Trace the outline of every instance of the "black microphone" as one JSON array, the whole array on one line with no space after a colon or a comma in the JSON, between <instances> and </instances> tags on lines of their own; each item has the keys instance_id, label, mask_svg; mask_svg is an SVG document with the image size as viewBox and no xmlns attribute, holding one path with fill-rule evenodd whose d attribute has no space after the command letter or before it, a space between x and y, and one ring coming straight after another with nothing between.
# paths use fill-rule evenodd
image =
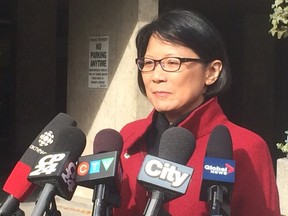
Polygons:
<instances>
[{"instance_id":1,"label":"black microphone","mask_svg":"<svg viewBox=\"0 0 288 216\"><path fill-rule=\"evenodd\" d=\"M28 180L39 186L43 188L43 189L38 199L31 215L34 216L42 216L46 210L46 212L51 211L50 207L52 202L53 211L57 211L54 198L57 195L67 200L71 200L77 185L75 181L76 177L76 163L78 159L82 153L85 147L86 143L86 137L82 130L76 127L70 127L64 128L64 129L60 131L58 138L55 140L61 148L59 147L57 152L48 154L39 158L36 162L33 168L28 177Z\"/></svg>"},{"instance_id":2,"label":"black microphone","mask_svg":"<svg viewBox=\"0 0 288 216\"><path fill-rule=\"evenodd\" d=\"M36 187L36 186L27 180L27 178L33 166L39 155L43 155L53 151L55 147L55 143L54 141L58 136L59 131L68 126L72 126L77 124L75 120L67 114L63 113L60 113L54 117L39 134L35 139L30 145L21 158L17 163L13 169L11 173L7 179L4 185L3 190L9 194L7 198L1 206L0 209L0 215L9 216L19 208L19 203L25 200L27 196L31 194Z\"/></svg>"},{"instance_id":3,"label":"black microphone","mask_svg":"<svg viewBox=\"0 0 288 216\"><path fill-rule=\"evenodd\" d=\"M162 205L166 202L176 198L185 194L192 176L193 168L182 165L187 163L195 150L195 139L192 133L188 129L177 127L173 127L166 130L162 135L160 140L158 157L147 155L145 157L138 175L138 180L151 194L144 211L143 215L148 216L154 216L166 214L162 209Z\"/></svg>"},{"instance_id":4,"label":"black microphone","mask_svg":"<svg viewBox=\"0 0 288 216\"><path fill-rule=\"evenodd\" d=\"M93 189L93 199L92 197L93 205L93 216L104 216L112 215L112 208L114 207L119 208L121 200L120 198L119 187L118 187L121 180L121 168L119 162L119 157L122 150L123 144L123 140L121 135L116 130L110 129L103 129L96 134L94 141L93 151L93 155L82 156L79 158L77 172L76 182L78 185Z\"/></svg>"},{"instance_id":5,"label":"black microphone","mask_svg":"<svg viewBox=\"0 0 288 216\"><path fill-rule=\"evenodd\" d=\"M206 155L204 159L203 170L203 175L200 196L200 200L208 202L209 210L209 215L214 216L230 216L230 203L234 180L235 182L235 162L233 159L233 152L231 136L229 131L227 127L223 125L217 125L213 130L209 138L207 146Z\"/></svg>"}]
</instances>

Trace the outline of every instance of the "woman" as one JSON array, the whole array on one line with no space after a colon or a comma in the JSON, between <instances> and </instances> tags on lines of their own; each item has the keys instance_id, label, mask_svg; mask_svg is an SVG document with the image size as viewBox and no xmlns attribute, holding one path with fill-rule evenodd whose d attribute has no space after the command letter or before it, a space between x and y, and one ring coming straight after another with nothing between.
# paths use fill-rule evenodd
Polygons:
<instances>
[{"instance_id":1,"label":"woman","mask_svg":"<svg viewBox=\"0 0 288 216\"><path fill-rule=\"evenodd\" d=\"M279 216L278 192L270 156L267 146L264 140L253 132L235 125L227 119L218 103L217 96L226 90L230 83L230 72L226 52L219 34L215 28L204 18L194 12L175 10L163 14L142 28L137 35L136 42L137 49L138 83L141 91L149 100L154 108L148 117L128 124L120 131L124 141L123 151L121 155L121 161L123 168L123 177L121 185L121 192L122 202L120 208L114 210L114 216L133 216L142 215L149 196L144 187L137 182L137 176L144 158L148 154L157 156L161 134L170 127L182 127L191 131L196 140L196 148L187 165L194 168L193 175L186 194L163 204L163 215L184 216L194 215L198 216L209 215L209 210L207 202L199 200L203 169L203 162L209 137L213 129L218 125L223 125L227 127L231 134L233 146L233 158L236 162L235 181L230 205L232 216L256 215L263 216Z\"/></svg>"}]
</instances>

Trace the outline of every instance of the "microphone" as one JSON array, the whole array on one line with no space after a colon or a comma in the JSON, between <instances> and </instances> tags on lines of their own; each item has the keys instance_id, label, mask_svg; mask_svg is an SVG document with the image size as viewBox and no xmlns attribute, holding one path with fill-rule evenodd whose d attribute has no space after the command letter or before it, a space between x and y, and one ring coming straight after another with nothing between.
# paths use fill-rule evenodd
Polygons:
<instances>
[{"instance_id":1,"label":"microphone","mask_svg":"<svg viewBox=\"0 0 288 216\"><path fill-rule=\"evenodd\" d=\"M151 195L146 205L143 215L148 216L153 216L169 214L162 210L162 205L166 202L185 194L193 172L193 168L182 165L187 163L195 150L195 139L192 133L187 129L179 127L173 127L166 130L162 135L160 141L158 157L147 155L145 157L139 172L137 180L151 193Z\"/></svg>"},{"instance_id":2,"label":"microphone","mask_svg":"<svg viewBox=\"0 0 288 216\"><path fill-rule=\"evenodd\" d=\"M233 152L231 136L229 131L227 127L223 125L217 125L213 130L209 138L207 146L206 155L204 159L203 170L202 182L200 196L200 200L208 203L210 214L212 216L230 216L230 203L232 192L233 184L235 180L235 162L232 158Z\"/></svg>"},{"instance_id":3,"label":"microphone","mask_svg":"<svg viewBox=\"0 0 288 216\"><path fill-rule=\"evenodd\" d=\"M17 163L10 174L6 181L4 185L3 190L9 194L8 196L0 208L0 215L9 216L19 208L19 203L25 200L28 195L30 195L35 188L35 185L28 181L27 178L30 172L32 167L39 155L46 154L48 152L52 152L55 146L54 140L57 138L59 131L68 126L74 126L77 124L75 120L67 114L63 113L59 113L46 126L35 139L30 145L21 158Z\"/></svg>"},{"instance_id":4,"label":"microphone","mask_svg":"<svg viewBox=\"0 0 288 216\"><path fill-rule=\"evenodd\" d=\"M121 179L121 169L119 163L119 157L122 150L123 144L123 140L121 135L116 130L110 129L103 129L96 134L93 145L93 155L82 156L79 158L77 172L76 182L78 185L93 189L93 199L92 197L93 205L93 216L112 215L112 208L114 207L119 208L121 200L120 199L120 194L118 188Z\"/></svg>"},{"instance_id":5,"label":"microphone","mask_svg":"<svg viewBox=\"0 0 288 216\"><path fill-rule=\"evenodd\" d=\"M84 150L86 143L86 137L82 130L76 127L71 126L61 130L58 137L55 141L59 146L58 151L54 153L47 154L43 156L39 157L34 166L28 177L28 180L39 186L43 188L43 189L38 199L31 215L34 216L42 216L44 212L49 210L50 203L55 204L54 196L57 195L67 200L71 200L77 185L75 181L76 177L76 162Z\"/></svg>"}]
</instances>

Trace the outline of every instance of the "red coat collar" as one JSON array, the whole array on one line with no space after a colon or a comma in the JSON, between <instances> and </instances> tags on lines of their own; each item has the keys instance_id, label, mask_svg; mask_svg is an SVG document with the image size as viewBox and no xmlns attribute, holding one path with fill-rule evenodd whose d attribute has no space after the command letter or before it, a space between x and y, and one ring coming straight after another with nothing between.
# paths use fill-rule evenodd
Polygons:
<instances>
[{"instance_id":1,"label":"red coat collar","mask_svg":"<svg viewBox=\"0 0 288 216\"><path fill-rule=\"evenodd\" d=\"M228 121L227 117L223 114L223 112L218 102L218 101L217 97L214 97L194 110L188 117L179 124L180 127L182 127L186 128L191 131L193 135L197 138L205 135L211 132L214 128L214 127L227 121Z\"/></svg>"},{"instance_id":2,"label":"red coat collar","mask_svg":"<svg viewBox=\"0 0 288 216\"><path fill-rule=\"evenodd\" d=\"M203 104L191 112L189 116L179 124L179 127L188 128L186 129L190 130L195 137L196 138L200 137L211 132L216 125L222 124L228 120L226 116L224 115L222 110L218 102L217 97L214 97ZM123 150L125 152L138 142L138 141L145 133L151 124L153 120L153 116L156 111L152 109L152 111L147 118L138 120L134 122L128 124L121 130L121 134L123 138L125 144Z\"/></svg>"}]
</instances>

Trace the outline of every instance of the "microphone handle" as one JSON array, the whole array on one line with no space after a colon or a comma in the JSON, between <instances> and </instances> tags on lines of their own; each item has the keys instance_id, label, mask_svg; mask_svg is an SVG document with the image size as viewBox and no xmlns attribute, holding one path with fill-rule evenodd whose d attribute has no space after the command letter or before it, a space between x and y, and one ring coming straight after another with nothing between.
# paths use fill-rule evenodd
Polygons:
<instances>
[{"instance_id":1,"label":"microphone handle","mask_svg":"<svg viewBox=\"0 0 288 216\"><path fill-rule=\"evenodd\" d=\"M210 216L230 216L230 207L228 203L226 201L225 196L227 196L227 188L221 185L214 185L208 188L208 201L210 209Z\"/></svg>"},{"instance_id":2,"label":"microphone handle","mask_svg":"<svg viewBox=\"0 0 288 216\"><path fill-rule=\"evenodd\" d=\"M143 216L171 216L170 214L165 211L164 211L162 207L165 199L165 197L164 193L158 190L152 190L151 195L151 196L148 201L144 210Z\"/></svg>"},{"instance_id":3,"label":"microphone handle","mask_svg":"<svg viewBox=\"0 0 288 216\"><path fill-rule=\"evenodd\" d=\"M55 188L52 184L48 183L46 183L36 203L35 208L34 208L32 213L31 216L43 216L43 215L47 208L48 210L51 202L55 195Z\"/></svg>"},{"instance_id":4,"label":"microphone handle","mask_svg":"<svg viewBox=\"0 0 288 216\"><path fill-rule=\"evenodd\" d=\"M9 195L5 201L4 204L3 202L0 208L0 215L3 216L9 216L13 213L19 208L19 204L20 204L19 200L14 197L13 195Z\"/></svg>"},{"instance_id":5,"label":"microphone handle","mask_svg":"<svg viewBox=\"0 0 288 216\"><path fill-rule=\"evenodd\" d=\"M111 205L108 205L106 201L108 190L107 186L104 184L98 184L100 185L95 185L93 197L93 211L92 216L111 216L112 214L112 209Z\"/></svg>"},{"instance_id":6,"label":"microphone handle","mask_svg":"<svg viewBox=\"0 0 288 216\"><path fill-rule=\"evenodd\" d=\"M8 216L25 216L25 212L19 208L17 209L19 210L17 210L11 215Z\"/></svg>"}]
</instances>

